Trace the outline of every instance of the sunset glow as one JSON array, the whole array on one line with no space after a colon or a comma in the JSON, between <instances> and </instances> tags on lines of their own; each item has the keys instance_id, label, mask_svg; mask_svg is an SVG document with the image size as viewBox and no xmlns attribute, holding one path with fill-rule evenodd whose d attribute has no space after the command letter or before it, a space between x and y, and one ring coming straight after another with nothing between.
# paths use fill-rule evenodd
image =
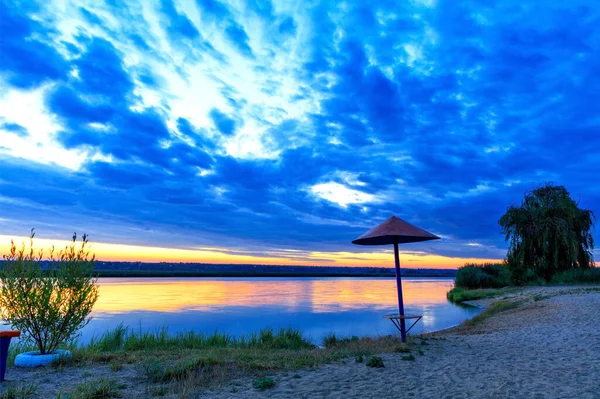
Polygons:
<instances>
[{"instance_id":1,"label":"sunset glow","mask_svg":"<svg viewBox=\"0 0 600 399\"><path fill-rule=\"evenodd\" d=\"M209 248L187 249L153 247L100 243L92 243L91 250L96 256L97 260L105 261L206 263L219 264L253 264L276 265L308 265L331 266L362 266L393 267L393 252L391 248L377 247L371 252L308 252L293 250L281 250L277 251L278 256L250 256L237 254L224 248ZM411 251L401 251L401 258L402 266L408 268L457 268L466 262L499 261L495 260L473 258L454 258ZM41 239L36 238L33 245L38 249L45 249L47 255L50 247L62 248L70 242L63 240ZM2 254L8 253L10 241L14 240L18 247L24 242L29 244L29 238L20 236L14 237L0 234L0 250ZM368 247L358 247L363 250ZM286 257L280 254L288 254ZM301 260L295 259L301 256Z\"/></svg>"},{"instance_id":2,"label":"sunset glow","mask_svg":"<svg viewBox=\"0 0 600 399\"><path fill-rule=\"evenodd\" d=\"M170 312L179 312L192 310L209 311L217 308L232 307L254 307L283 306L292 312L299 306L309 307L313 313L348 311L367 307L379 309L393 309L397 302L395 281L391 279L342 279L334 281L314 279L300 280L244 279L227 280L199 279L178 280L158 279L108 279L100 281L100 295L94 309L96 313L107 314L115 314L139 311ZM447 302L443 292L452 287L452 280L444 280L422 284L417 280L405 280L406 290L405 301L408 306L415 304L422 306L429 306Z\"/></svg>"}]
</instances>

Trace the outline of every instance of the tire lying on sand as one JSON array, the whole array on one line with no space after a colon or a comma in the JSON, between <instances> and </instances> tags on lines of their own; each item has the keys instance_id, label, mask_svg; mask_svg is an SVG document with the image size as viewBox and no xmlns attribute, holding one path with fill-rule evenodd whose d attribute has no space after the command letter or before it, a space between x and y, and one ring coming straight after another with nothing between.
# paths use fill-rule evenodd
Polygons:
<instances>
[{"instance_id":1,"label":"tire lying on sand","mask_svg":"<svg viewBox=\"0 0 600 399\"><path fill-rule=\"evenodd\" d=\"M41 355L39 351L35 351L25 352L17 355L13 364L17 367L33 368L34 367L48 366L52 363L61 359L71 359L71 352L67 350L56 350L54 353Z\"/></svg>"}]
</instances>

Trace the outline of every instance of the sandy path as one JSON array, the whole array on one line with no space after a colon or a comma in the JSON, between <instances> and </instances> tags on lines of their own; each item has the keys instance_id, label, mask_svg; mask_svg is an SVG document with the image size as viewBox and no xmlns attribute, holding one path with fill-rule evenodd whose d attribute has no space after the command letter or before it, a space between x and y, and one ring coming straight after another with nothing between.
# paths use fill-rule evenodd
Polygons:
<instances>
[{"instance_id":1,"label":"sandy path","mask_svg":"<svg viewBox=\"0 0 600 399\"><path fill-rule=\"evenodd\" d=\"M494 316L475 328L458 328L437 334L438 340L428 339L429 345L420 346L425 355L415 353L416 361L401 360L402 354L383 354L385 369L373 369L350 360L343 364L327 365L316 371L303 371L273 376L277 383L275 387L264 392L253 390L250 380L238 380L235 393L230 392L234 384L217 391L203 393L200 397L239 398L471 398L600 398L600 291L591 293L563 295L540 300ZM557 293L561 288L536 289L540 294Z\"/></svg>"}]
</instances>

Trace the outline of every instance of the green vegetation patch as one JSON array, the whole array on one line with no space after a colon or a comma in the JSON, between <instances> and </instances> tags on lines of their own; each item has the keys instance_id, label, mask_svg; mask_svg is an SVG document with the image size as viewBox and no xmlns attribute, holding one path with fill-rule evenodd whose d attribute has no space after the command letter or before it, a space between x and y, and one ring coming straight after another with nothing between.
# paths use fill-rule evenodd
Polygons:
<instances>
[{"instance_id":1,"label":"green vegetation patch","mask_svg":"<svg viewBox=\"0 0 600 399\"><path fill-rule=\"evenodd\" d=\"M160 396L159 392L166 392L170 395L192 395L204 388L221 386L237 378L259 378L270 372L281 372L315 368L323 364L348 359L361 359L365 362L374 354L394 352L397 348L405 346L397 336L371 337L344 337L330 336L330 344L326 347L319 348L303 337L298 330L274 330L268 329L242 337L234 337L216 332L208 335L192 332L169 335L166 329L145 332L121 326L94 338L88 344L82 345L73 342L65 347L72 351L72 360L64 367L79 368L84 373L88 365L92 371L94 366L100 364L116 373L123 367L133 368L138 374L139 383L147 385L145 389L149 396ZM119 397L118 385L90 379L91 375L87 372L86 383L66 393L68 398L85 397L86 392L100 391L98 398ZM24 349L19 345L10 348L13 360L15 352Z\"/></svg>"},{"instance_id":2,"label":"green vegetation patch","mask_svg":"<svg viewBox=\"0 0 600 399\"><path fill-rule=\"evenodd\" d=\"M552 283L559 284L600 284L600 267L591 267L587 269L571 269L557 274L552 277Z\"/></svg>"},{"instance_id":3,"label":"green vegetation patch","mask_svg":"<svg viewBox=\"0 0 600 399\"><path fill-rule=\"evenodd\" d=\"M489 307L479 314L471 319L464 322L464 325L469 326L474 326L479 324L488 318L496 314L509 310L516 308L521 305L524 301L522 300L518 301L500 300L495 302Z\"/></svg>"},{"instance_id":4,"label":"green vegetation patch","mask_svg":"<svg viewBox=\"0 0 600 399\"><path fill-rule=\"evenodd\" d=\"M36 386L32 384L24 384L14 387L9 387L0 397L2 399L23 399L28 398L36 394Z\"/></svg>"},{"instance_id":5,"label":"green vegetation patch","mask_svg":"<svg viewBox=\"0 0 600 399\"><path fill-rule=\"evenodd\" d=\"M367 361L366 366L374 368L384 368L385 366L381 357L375 356L373 356Z\"/></svg>"},{"instance_id":6,"label":"green vegetation patch","mask_svg":"<svg viewBox=\"0 0 600 399\"><path fill-rule=\"evenodd\" d=\"M307 349L315 346L303 337L299 330L289 329L281 329L277 331L268 328L260 330L259 334L252 334L238 338L218 332L208 335L193 331L170 334L166 327L153 331L140 332L131 329L121 324L113 330L106 332L98 337L94 337L86 348L87 351L102 353L103 352L131 351L157 349L157 350L178 349L238 348L287 349Z\"/></svg>"},{"instance_id":7,"label":"green vegetation patch","mask_svg":"<svg viewBox=\"0 0 600 399\"><path fill-rule=\"evenodd\" d=\"M403 344L405 345L400 345L394 348L394 352L399 353L407 353L411 352L411 348L407 345Z\"/></svg>"},{"instance_id":8,"label":"green vegetation patch","mask_svg":"<svg viewBox=\"0 0 600 399\"><path fill-rule=\"evenodd\" d=\"M67 399L104 399L119 398L123 397L119 390L125 388L125 386L116 380L105 378L100 378L98 379L90 380L85 383L78 385L69 392L64 398Z\"/></svg>"},{"instance_id":9,"label":"green vegetation patch","mask_svg":"<svg viewBox=\"0 0 600 399\"><path fill-rule=\"evenodd\" d=\"M275 382L272 378L268 377L264 377L257 379L252 382L253 387L258 390L263 391L267 389L271 388L275 386Z\"/></svg>"},{"instance_id":10,"label":"green vegetation patch","mask_svg":"<svg viewBox=\"0 0 600 399\"><path fill-rule=\"evenodd\" d=\"M350 343L354 343L359 341L359 337L357 336L338 338L334 333L330 333L325 336L322 343L325 348L332 348L338 345L344 346Z\"/></svg>"},{"instance_id":11,"label":"green vegetation patch","mask_svg":"<svg viewBox=\"0 0 600 399\"><path fill-rule=\"evenodd\" d=\"M481 289L467 290L460 288L454 288L447 293L447 297L451 302L458 303L462 302L496 297L510 293L513 293L517 291L517 288L508 288L496 289Z\"/></svg>"},{"instance_id":12,"label":"green vegetation patch","mask_svg":"<svg viewBox=\"0 0 600 399\"><path fill-rule=\"evenodd\" d=\"M219 363L215 358L209 357L207 358L200 358L192 360L188 359L181 360L173 363L165 363L154 360L150 360L144 364L144 368L149 379L154 382L169 382L192 378L195 373L207 371L208 370Z\"/></svg>"}]
</instances>

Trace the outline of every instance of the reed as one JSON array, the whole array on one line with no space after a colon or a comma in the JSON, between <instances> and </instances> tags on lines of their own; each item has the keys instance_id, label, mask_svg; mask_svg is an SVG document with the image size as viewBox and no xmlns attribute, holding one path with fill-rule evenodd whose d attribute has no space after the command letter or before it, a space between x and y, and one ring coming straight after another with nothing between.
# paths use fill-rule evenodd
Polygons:
<instances>
[{"instance_id":1,"label":"reed","mask_svg":"<svg viewBox=\"0 0 600 399\"><path fill-rule=\"evenodd\" d=\"M216 331L210 335L192 331L170 334L166 326L154 331L137 331L121 324L114 329L92 338L89 344L82 348L88 351L95 352L133 351L140 350L188 349L227 348L293 349L306 349L314 346L304 337L300 331L289 328L275 331L270 328L262 329L257 333L253 333L245 336L237 337Z\"/></svg>"}]
</instances>

